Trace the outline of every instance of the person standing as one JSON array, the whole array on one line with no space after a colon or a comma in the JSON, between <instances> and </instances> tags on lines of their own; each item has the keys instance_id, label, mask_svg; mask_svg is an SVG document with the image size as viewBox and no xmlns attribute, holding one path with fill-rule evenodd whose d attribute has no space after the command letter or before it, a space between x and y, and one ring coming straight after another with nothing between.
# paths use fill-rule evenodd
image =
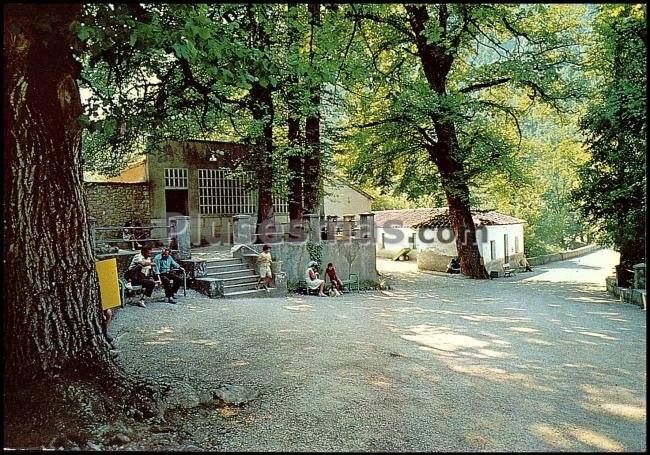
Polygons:
<instances>
[{"instance_id":1,"label":"person standing","mask_svg":"<svg viewBox=\"0 0 650 455\"><path fill-rule=\"evenodd\" d=\"M519 262L519 266L522 268L524 268L524 272L531 272L533 271L525 255L523 255Z\"/></svg>"},{"instance_id":2,"label":"person standing","mask_svg":"<svg viewBox=\"0 0 650 455\"><path fill-rule=\"evenodd\" d=\"M182 268L171 256L170 252L171 252L170 248L166 247L153 259L155 270L154 272L162 283L169 303L176 303L175 294L178 290L182 282L182 278L172 272L175 269L181 270Z\"/></svg>"},{"instance_id":3,"label":"person standing","mask_svg":"<svg viewBox=\"0 0 650 455\"><path fill-rule=\"evenodd\" d=\"M269 286L272 279L271 262L272 264L271 247L268 245L264 245L260 254L257 259L258 272L260 278L258 283L263 284L265 290L269 293L270 291Z\"/></svg>"},{"instance_id":4,"label":"person standing","mask_svg":"<svg viewBox=\"0 0 650 455\"><path fill-rule=\"evenodd\" d=\"M135 254L128 269L127 274L132 284L142 286L144 290L144 294L138 303L138 307L146 308L145 300L151 298L153 290L157 284L160 284L160 279L154 279L153 267L154 265L151 255L151 247L145 244L138 253Z\"/></svg>"}]
</instances>

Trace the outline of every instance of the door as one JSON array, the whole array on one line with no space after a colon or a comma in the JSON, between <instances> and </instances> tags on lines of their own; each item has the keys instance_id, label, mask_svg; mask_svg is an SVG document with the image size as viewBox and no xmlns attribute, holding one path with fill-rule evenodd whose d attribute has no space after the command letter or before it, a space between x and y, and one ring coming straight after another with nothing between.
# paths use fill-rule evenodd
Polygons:
<instances>
[{"instance_id":1,"label":"door","mask_svg":"<svg viewBox=\"0 0 650 455\"><path fill-rule=\"evenodd\" d=\"M165 192L166 217L182 215L188 216L188 189L166 189Z\"/></svg>"}]
</instances>

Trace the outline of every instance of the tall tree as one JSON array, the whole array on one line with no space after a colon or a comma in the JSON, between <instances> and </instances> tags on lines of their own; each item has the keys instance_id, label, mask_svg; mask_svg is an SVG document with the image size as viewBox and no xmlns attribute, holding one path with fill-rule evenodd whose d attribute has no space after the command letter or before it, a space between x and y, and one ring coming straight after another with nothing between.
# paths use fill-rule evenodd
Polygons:
<instances>
[{"instance_id":1,"label":"tall tree","mask_svg":"<svg viewBox=\"0 0 650 455\"><path fill-rule=\"evenodd\" d=\"M77 81L81 68L70 50L79 46L72 26L80 19L80 5L46 5L12 4L4 6L4 92L5 148L3 224L5 251L5 284L3 297L5 437L5 445L47 444L51 435L63 430L57 422L58 413L82 419L88 417L82 410L79 402L70 399L71 384L86 383L88 395L95 392L107 407L114 408L125 402L136 389L110 356L109 347L102 333L98 288L83 195L80 153L81 126L79 120L82 111ZM26 415L32 415L35 428L27 428L16 423Z\"/></svg>"},{"instance_id":2,"label":"tall tree","mask_svg":"<svg viewBox=\"0 0 650 455\"><path fill-rule=\"evenodd\" d=\"M310 112L305 121L305 140L308 153L304 161L304 200L305 212L320 214L321 182L322 178L321 173L321 143L320 128L321 82L318 73L315 69L315 55L318 44L315 40L317 28L321 25L321 3L308 3L311 30L310 35L309 60L311 69L311 77L308 84L310 96Z\"/></svg>"},{"instance_id":3,"label":"tall tree","mask_svg":"<svg viewBox=\"0 0 650 455\"><path fill-rule=\"evenodd\" d=\"M288 133L287 137L289 149L288 161L289 181L288 203L289 219L294 227L295 222L302 220L304 209L303 185L304 179L304 159L301 151L300 130L301 117L298 97L299 85L299 78L295 70L288 76L287 85L287 112L288 116L287 123ZM289 47L291 58L297 60L299 55L300 41L300 30L298 26L298 4L289 3L287 14Z\"/></svg>"},{"instance_id":4,"label":"tall tree","mask_svg":"<svg viewBox=\"0 0 650 455\"><path fill-rule=\"evenodd\" d=\"M358 112L351 128L361 132L355 142L366 150L365 157L352 168L367 169L377 182L385 186L395 185L396 166L401 166L399 173L417 189L435 192L438 186L444 191L456 237L462 272L474 278L487 278L487 272L481 264L471 213L470 183L486 173L495 172L517 150L518 121L519 109L512 105L508 96L498 96L505 91L524 92L533 100L541 100L560 108L563 100L580 94L577 85L562 83L572 77L570 66L578 61L578 48L572 31L576 30L577 13L562 15L558 8L539 5L524 6L451 4L409 5L402 6L352 6L348 16L360 22L362 42L358 49L369 56L367 84L356 96Z\"/></svg>"},{"instance_id":5,"label":"tall tree","mask_svg":"<svg viewBox=\"0 0 650 455\"><path fill-rule=\"evenodd\" d=\"M598 40L591 54L591 68L596 79L596 89L587 113L582 120L582 126L591 157L580 171L581 185L574 195L584 216L597 228L596 232L600 241L616 248L620 252L619 283L624 282L623 271L634 264L645 260L646 228L646 177L647 127L646 109L647 95L647 77L646 10L644 5L600 5L595 26Z\"/></svg>"},{"instance_id":6,"label":"tall tree","mask_svg":"<svg viewBox=\"0 0 650 455\"><path fill-rule=\"evenodd\" d=\"M255 145L254 164L258 185L257 234L263 234L268 224L273 222L273 199L272 195L273 173L273 134L274 114L273 93L275 85L272 78L272 68L269 32L265 28L270 19L262 14L258 17L260 9L252 5L248 5L247 24L250 29L250 41L251 47L259 51L259 58L252 62L255 67L252 72L256 76L256 80L252 82L249 101L253 119L260 125L261 132L254 138Z\"/></svg>"}]
</instances>

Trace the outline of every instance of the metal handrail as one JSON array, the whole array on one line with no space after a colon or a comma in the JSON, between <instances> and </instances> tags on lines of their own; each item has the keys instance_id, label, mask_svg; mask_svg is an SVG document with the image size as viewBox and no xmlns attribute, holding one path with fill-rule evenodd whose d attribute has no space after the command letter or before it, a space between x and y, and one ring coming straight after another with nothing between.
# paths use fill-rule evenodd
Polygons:
<instances>
[{"instance_id":1,"label":"metal handrail","mask_svg":"<svg viewBox=\"0 0 650 455\"><path fill-rule=\"evenodd\" d=\"M248 245L246 244L240 244L238 245L240 248L244 247L248 249L254 253L255 255L259 256L259 253L254 249Z\"/></svg>"},{"instance_id":2,"label":"metal handrail","mask_svg":"<svg viewBox=\"0 0 650 455\"><path fill-rule=\"evenodd\" d=\"M95 229L99 231L123 230L151 229L156 229L156 228L160 229L164 228L168 229L172 227L172 225L147 225L145 226L110 226L96 227Z\"/></svg>"}]
</instances>

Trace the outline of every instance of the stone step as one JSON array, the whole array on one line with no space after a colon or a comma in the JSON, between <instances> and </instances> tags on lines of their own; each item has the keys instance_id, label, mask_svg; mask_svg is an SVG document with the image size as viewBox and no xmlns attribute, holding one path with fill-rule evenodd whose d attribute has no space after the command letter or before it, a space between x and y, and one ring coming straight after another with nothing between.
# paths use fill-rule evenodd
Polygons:
<instances>
[{"instance_id":1,"label":"stone step","mask_svg":"<svg viewBox=\"0 0 650 455\"><path fill-rule=\"evenodd\" d=\"M223 297L254 297L261 296L259 297L270 296L274 296L274 292L275 288L268 288L272 292L268 293L263 289L243 290L231 292L225 292Z\"/></svg>"},{"instance_id":2,"label":"stone step","mask_svg":"<svg viewBox=\"0 0 650 455\"><path fill-rule=\"evenodd\" d=\"M256 283L259 279L260 278L256 275L249 275L241 277L221 278L216 278L220 281L225 285L231 285L241 283L250 283L254 282Z\"/></svg>"},{"instance_id":3,"label":"stone step","mask_svg":"<svg viewBox=\"0 0 650 455\"><path fill-rule=\"evenodd\" d=\"M212 271L208 270L207 276L226 280L230 278L239 278L246 277L257 276L255 270L249 268L245 269L236 270L218 271Z\"/></svg>"},{"instance_id":4,"label":"stone step","mask_svg":"<svg viewBox=\"0 0 650 455\"><path fill-rule=\"evenodd\" d=\"M242 262L241 258L201 258L204 262L205 260L206 265L220 265L237 264L241 264Z\"/></svg>"},{"instance_id":5,"label":"stone step","mask_svg":"<svg viewBox=\"0 0 650 455\"><path fill-rule=\"evenodd\" d=\"M232 263L230 264L220 264L206 265L205 269L210 272L221 272L235 270L244 270L250 268L246 264L240 263Z\"/></svg>"},{"instance_id":6,"label":"stone step","mask_svg":"<svg viewBox=\"0 0 650 455\"><path fill-rule=\"evenodd\" d=\"M223 288L224 292L230 292L234 290L255 289L257 289L257 280L253 281L243 282L236 283L232 283L226 284L224 282Z\"/></svg>"}]
</instances>

